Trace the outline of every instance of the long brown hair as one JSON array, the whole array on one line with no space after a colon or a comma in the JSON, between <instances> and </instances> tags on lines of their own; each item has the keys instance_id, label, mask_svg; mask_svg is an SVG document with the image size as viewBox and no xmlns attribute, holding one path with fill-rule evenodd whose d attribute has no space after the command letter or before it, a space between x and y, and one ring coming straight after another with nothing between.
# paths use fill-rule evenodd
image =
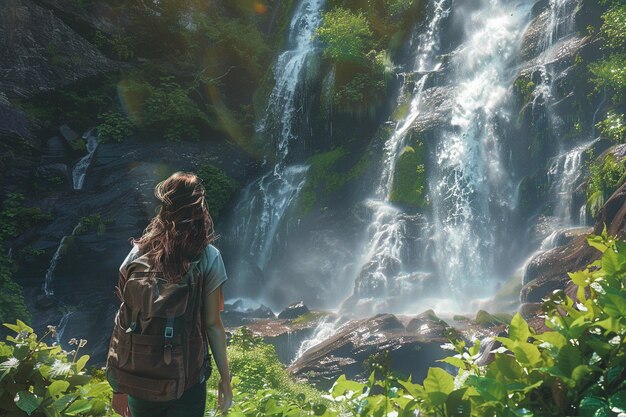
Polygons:
<instances>
[{"instance_id":1,"label":"long brown hair","mask_svg":"<svg viewBox=\"0 0 626 417\"><path fill-rule=\"evenodd\" d=\"M162 271L166 279L172 282L177 282L185 275L190 262L198 256L205 246L217 239L213 227L213 223L205 201L205 189L200 178L193 173L178 171L156 185L154 194L161 203L156 216L150 222L139 239L130 238L132 243L138 245L140 254L146 254L150 263L154 268Z\"/></svg>"}]
</instances>

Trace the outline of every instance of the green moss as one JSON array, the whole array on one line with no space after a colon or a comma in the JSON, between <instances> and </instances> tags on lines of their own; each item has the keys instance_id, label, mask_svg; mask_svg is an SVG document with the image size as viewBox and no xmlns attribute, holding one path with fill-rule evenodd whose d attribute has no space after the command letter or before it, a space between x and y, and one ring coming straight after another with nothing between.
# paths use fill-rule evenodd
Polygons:
<instances>
[{"instance_id":1,"label":"green moss","mask_svg":"<svg viewBox=\"0 0 626 417\"><path fill-rule=\"evenodd\" d=\"M214 220L218 218L222 209L229 201L240 186L238 182L231 178L222 170L212 165L206 165L198 170L196 173L202 180L206 191L206 199L211 215Z\"/></svg>"},{"instance_id":2,"label":"green moss","mask_svg":"<svg viewBox=\"0 0 626 417\"><path fill-rule=\"evenodd\" d=\"M320 320L324 317L328 316L328 313L320 311L309 311L309 312L300 316L296 318L291 321L293 324L301 324L308 323Z\"/></svg>"},{"instance_id":3,"label":"green moss","mask_svg":"<svg viewBox=\"0 0 626 417\"><path fill-rule=\"evenodd\" d=\"M341 188L350 181L357 178L363 174L369 165L370 161L370 154L366 153L347 171L342 171L339 163L348 158L349 154L342 146L330 151L316 154L309 158L307 162L310 166L305 185L300 194L298 206L298 211L301 216L306 216L318 201L318 197L324 199Z\"/></svg>"},{"instance_id":4,"label":"green moss","mask_svg":"<svg viewBox=\"0 0 626 417\"><path fill-rule=\"evenodd\" d=\"M427 206L426 179L424 146L419 140L414 147L408 146L403 149L396 164L390 196L390 201L401 204L405 204L412 207L423 208Z\"/></svg>"},{"instance_id":5,"label":"green moss","mask_svg":"<svg viewBox=\"0 0 626 417\"><path fill-rule=\"evenodd\" d=\"M514 84L514 88L519 97L522 99L523 103L529 103L532 99L532 95L534 91L536 86L534 82L527 76L521 76L516 79Z\"/></svg>"}]
</instances>

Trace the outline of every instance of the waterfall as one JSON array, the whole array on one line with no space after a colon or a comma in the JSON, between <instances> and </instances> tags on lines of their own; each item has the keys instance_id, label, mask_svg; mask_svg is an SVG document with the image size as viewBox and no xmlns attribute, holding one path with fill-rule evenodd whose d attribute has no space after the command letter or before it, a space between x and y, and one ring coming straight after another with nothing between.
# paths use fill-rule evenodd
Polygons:
<instances>
[{"instance_id":1,"label":"waterfall","mask_svg":"<svg viewBox=\"0 0 626 417\"><path fill-rule=\"evenodd\" d=\"M325 0L300 0L296 6L290 23L286 49L278 58L274 68L275 84L269 98L268 106L263 117L257 125L257 133L276 144L276 159L273 168L267 173L247 186L242 193L234 211L229 238L241 256L249 260L263 271L267 266L289 210L297 199L304 184L308 166L301 164L287 165L291 142L295 140L294 126L299 119L306 119L306 110L302 103L302 96L306 91L306 82L313 72L314 62L313 58L317 53L319 48L313 38L316 29L321 23L321 14Z\"/></svg>"},{"instance_id":2,"label":"waterfall","mask_svg":"<svg viewBox=\"0 0 626 417\"><path fill-rule=\"evenodd\" d=\"M430 74L439 69L441 63L435 62L442 20L449 14L446 8L447 0L437 0L433 5L430 20L423 31L418 37L416 56L412 71L420 78L415 84L408 114L396 124L394 132L385 143L381 178L376 189L374 198L367 200L366 205L372 212L372 219L368 228L369 242L360 262L361 268L355 283L354 295L384 299L389 295L389 290L402 280L404 273L401 269L403 248L406 238L406 222L416 219L407 215L389 203L396 164L411 127L421 111L421 103L426 82Z\"/></svg>"},{"instance_id":3,"label":"waterfall","mask_svg":"<svg viewBox=\"0 0 626 417\"><path fill-rule=\"evenodd\" d=\"M62 317L59 323L56 328L56 334L54 338L56 344L60 346L63 340L63 337L65 329L71 316L74 315L75 311L67 311Z\"/></svg>"},{"instance_id":4,"label":"waterfall","mask_svg":"<svg viewBox=\"0 0 626 417\"><path fill-rule=\"evenodd\" d=\"M51 260L49 267L46 272L44 281L44 285L43 289L46 296L53 296L54 292L51 287L54 276L55 271L59 260L65 248L68 239L73 237L80 226L82 224L79 222L72 231L70 235L63 236Z\"/></svg>"},{"instance_id":5,"label":"waterfall","mask_svg":"<svg viewBox=\"0 0 626 417\"><path fill-rule=\"evenodd\" d=\"M448 294L465 299L490 291L495 283L497 261L507 249L507 241L500 241L499 237L513 232L512 215L515 206L510 174L504 165L501 153L503 136L499 130L498 122L507 119L505 100L512 82L510 72L522 32L526 25L531 1L513 2L483 1L481 8L471 13L466 19L470 31L468 38L453 58L455 66L449 80L458 87L453 97L454 105L449 125L439 134L433 172L430 176L430 195L433 213L435 254L438 276L447 281L445 289Z\"/></svg>"},{"instance_id":6,"label":"waterfall","mask_svg":"<svg viewBox=\"0 0 626 417\"><path fill-rule=\"evenodd\" d=\"M576 223L580 223L580 210L574 213L572 205L574 191L579 184L578 180L581 178L581 166L584 154L599 139L595 139L586 143L577 146L570 150L555 157L550 165L547 173L550 186L550 192L555 200L555 206L553 213L560 221L563 226L576 226Z\"/></svg>"},{"instance_id":7,"label":"waterfall","mask_svg":"<svg viewBox=\"0 0 626 417\"><path fill-rule=\"evenodd\" d=\"M232 233L232 237L239 240L242 248L247 250L246 255L255 259L258 267L262 269L266 267L271 255L275 237L282 219L288 209L296 199L304 185L305 177L308 167L303 165L288 166L279 170L278 165L274 169L246 187L243 191L240 200L234 210L242 221L236 225Z\"/></svg>"},{"instance_id":8,"label":"waterfall","mask_svg":"<svg viewBox=\"0 0 626 417\"><path fill-rule=\"evenodd\" d=\"M86 144L87 154L84 156L77 162L72 171L73 185L74 190L81 190L83 186L87 170L90 166L94 155L98 145L98 139L93 133L93 129L91 129L82 136L87 142Z\"/></svg>"}]
</instances>

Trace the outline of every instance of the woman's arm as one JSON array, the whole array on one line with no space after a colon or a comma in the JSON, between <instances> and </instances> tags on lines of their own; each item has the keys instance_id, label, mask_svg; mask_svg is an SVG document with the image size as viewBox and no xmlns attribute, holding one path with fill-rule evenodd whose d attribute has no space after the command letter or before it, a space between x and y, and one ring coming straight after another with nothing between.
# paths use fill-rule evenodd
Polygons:
<instances>
[{"instance_id":1,"label":"woman's arm","mask_svg":"<svg viewBox=\"0 0 626 417\"><path fill-rule=\"evenodd\" d=\"M209 344L221 377L220 386L220 396L217 397L223 412L229 408L232 401L232 390L230 384L230 375L226 349L226 340L224 327L220 315L220 299L221 287L219 287L210 293L203 301L202 310L203 320Z\"/></svg>"}]
</instances>

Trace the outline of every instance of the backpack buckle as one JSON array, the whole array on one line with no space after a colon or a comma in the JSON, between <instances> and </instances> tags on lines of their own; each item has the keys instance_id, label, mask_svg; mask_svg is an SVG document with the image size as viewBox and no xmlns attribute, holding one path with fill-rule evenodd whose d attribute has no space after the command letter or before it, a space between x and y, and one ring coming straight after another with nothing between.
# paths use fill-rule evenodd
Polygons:
<instances>
[{"instance_id":1,"label":"backpack buckle","mask_svg":"<svg viewBox=\"0 0 626 417\"><path fill-rule=\"evenodd\" d=\"M173 331L173 327L169 326L166 326L165 329L165 338L172 338L174 333Z\"/></svg>"}]
</instances>

